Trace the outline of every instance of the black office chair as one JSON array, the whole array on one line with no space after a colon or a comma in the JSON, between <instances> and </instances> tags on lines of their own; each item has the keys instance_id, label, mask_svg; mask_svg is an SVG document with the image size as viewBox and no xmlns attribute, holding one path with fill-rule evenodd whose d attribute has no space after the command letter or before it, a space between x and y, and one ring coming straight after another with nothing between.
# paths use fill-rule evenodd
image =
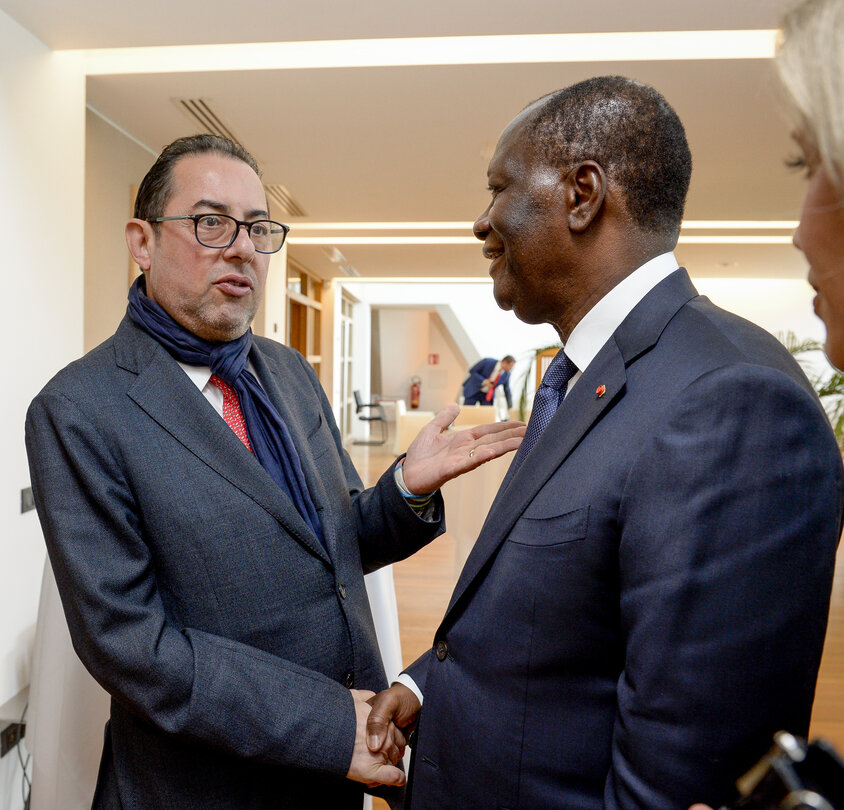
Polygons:
<instances>
[{"instance_id":1,"label":"black office chair","mask_svg":"<svg viewBox=\"0 0 844 810\"><path fill-rule=\"evenodd\" d=\"M387 442L387 422L385 412L383 407L379 402L363 403L359 390L353 391L356 407L356 413L360 420L371 423L376 422L380 424L380 440L356 440L352 443L356 445L381 445ZM365 409L370 409L370 415L364 415L360 412Z\"/></svg>"}]
</instances>

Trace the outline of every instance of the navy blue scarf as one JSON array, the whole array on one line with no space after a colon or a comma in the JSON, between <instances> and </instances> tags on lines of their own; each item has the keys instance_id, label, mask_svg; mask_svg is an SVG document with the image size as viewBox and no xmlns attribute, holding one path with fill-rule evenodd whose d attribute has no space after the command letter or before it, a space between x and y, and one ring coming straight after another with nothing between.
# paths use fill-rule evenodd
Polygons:
<instances>
[{"instance_id":1,"label":"navy blue scarf","mask_svg":"<svg viewBox=\"0 0 844 810\"><path fill-rule=\"evenodd\" d=\"M248 436L257 459L283 491L288 494L301 515L324 545L320 521L309 492L299 458L288 428L255 377L247 368L247 359L254 340L251 329L239 338L228 342L212 343L193 334L180 325L161 307L145 294L145 276L140 276L130 288L128 314L135 323L159 342L177 361L190 365L205 366L231 386L237 393L245 420Z\"/></svg>"}]
</instances>

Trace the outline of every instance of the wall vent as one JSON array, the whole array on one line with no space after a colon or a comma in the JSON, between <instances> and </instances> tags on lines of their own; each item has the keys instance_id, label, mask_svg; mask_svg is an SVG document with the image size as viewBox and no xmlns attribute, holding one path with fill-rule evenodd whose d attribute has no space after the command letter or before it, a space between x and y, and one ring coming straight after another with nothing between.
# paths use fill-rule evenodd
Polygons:
<instances>
[{"instance_id":1,"label":"wall vent","mask_svg":"<svg viewBox=\"0 0 844 810\"><path fill-rule=\"evenodd\" d=\"M201 131L222 136L239 143L238 139L212 108L208 100L200 98L196 99L186 99L178 98L173 100L199 127Z\"/></svg>"},{"instance_id":2,"label":"wall vent","mask_svg":"<svg viewBox=\"0 0 844 810\"><path fill-rule=\"evenodd\" d=\"M221 117L212 107L208 99L198 98L175 98L174 103L198 126L201 131L225 137L243 146L249 151L233 133L229 126L223 121ZM264 183L268 197L278 205L282 216L305 217L307 214L283 185Z\"/></svg>"},{"instance_id":3,"label":"wall vent","mask_svg":"<svg viewBox=\"0 0 844 810\"><path fill-rule=\"evenodd\" d=\"M308 215L295 200L287 189L282 184L265 184L265 188L270 199L277 203L284 215L295 217L304 217Z\"/></svg>"}]
</instances>

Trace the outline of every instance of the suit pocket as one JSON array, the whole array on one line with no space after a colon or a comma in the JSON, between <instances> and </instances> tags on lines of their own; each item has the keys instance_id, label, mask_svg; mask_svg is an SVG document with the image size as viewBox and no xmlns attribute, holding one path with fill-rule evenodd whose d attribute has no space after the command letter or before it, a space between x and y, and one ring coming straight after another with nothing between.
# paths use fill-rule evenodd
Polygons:
<instances>
[{"instance_id":1,"label":"suit pocket","mask_svg":"<svg viewBox=\"0 0 844 810\"><path fill-rule=\"evenodd\" d=\"M585 507L558 514L545 514L541 507L535 504L531 504L514 526L507 540L518 545L549 547L582 540L587 537L589 507Z\"/></svg>"},{"instance_id":2,"label":"suit pocket","mask_svg":"<svg viewBox=\"0 0 844 810\"><path fill-rule=\"evenodd\" d=\"M319 412L317 424L309 429L307 435L307 439L313 458L316 459L322 456L334 447L333 437L322 414Z\"/></svg>"}]
</instances>

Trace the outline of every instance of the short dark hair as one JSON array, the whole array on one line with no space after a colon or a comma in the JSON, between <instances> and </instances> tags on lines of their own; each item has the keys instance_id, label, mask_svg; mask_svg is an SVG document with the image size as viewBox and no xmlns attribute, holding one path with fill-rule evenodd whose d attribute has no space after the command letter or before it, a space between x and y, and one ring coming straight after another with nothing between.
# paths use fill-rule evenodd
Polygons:
<instances>
[{"instance_id":1,"label":"short dark hair","mask_svg":"<svg viewBox=\"0 0 844 810\"><path fill-rule=\"evenodd\" d=\"M507 362L515 364L516 360L513 356L508 354L502 358L500 362Z\"/></svg>"},{"instance_id":2,"label":"short dark hair","mask_svg":"<svg viewBox=\"0 0 844 810\"><path fill-rule=\"evenodd\" d=\"M679 233L692 169L692 160L683 126L676 113L660 93L648 85L620 76L603 76L589 79L547 95L534 102L537 110L528 125L528 133L544 152L549 164L563 168L576 162L591 159L600 164L609 178L621 187L629 213L640 228L657 233Z\"/></svg>"},{"instance_id":3,"label":"short dark hair","mask_svg":"<svg viewBox=\"0 0 844 810\"><path fill-rule=\"evenodd\" d=\"M163 215L172 192L172 171L176 163L185 156L209 153L216 153L242 161L252 168L260 178L261 173L257 163L253 156L239 144L229 139L211 134L198 134L179 138L165 147L143 179L139 187L134 208L134 218L146 220Z\"/></svg>"}]
</instances>

